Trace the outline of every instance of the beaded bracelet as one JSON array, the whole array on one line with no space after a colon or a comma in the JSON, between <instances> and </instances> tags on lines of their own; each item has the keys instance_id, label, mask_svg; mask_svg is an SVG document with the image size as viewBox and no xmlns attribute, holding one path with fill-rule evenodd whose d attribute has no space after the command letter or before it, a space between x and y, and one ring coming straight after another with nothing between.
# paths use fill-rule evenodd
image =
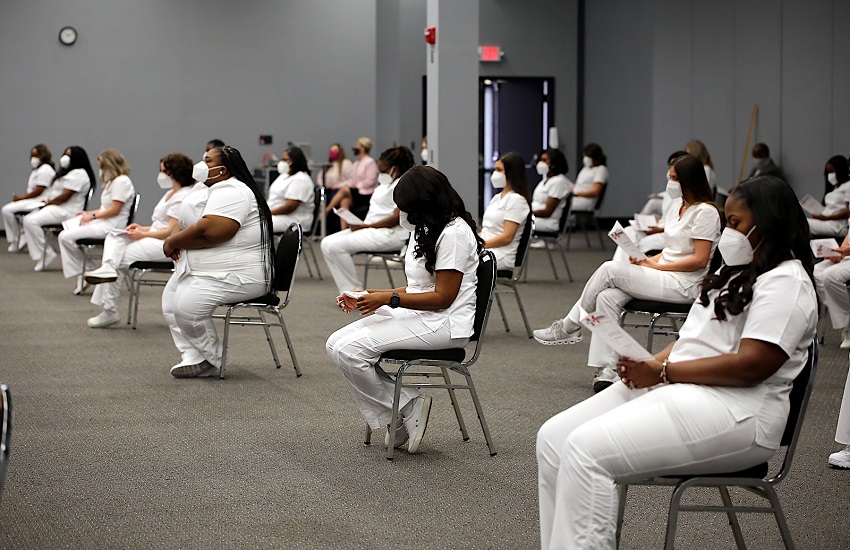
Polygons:
<instances>
[{"instance_id":1,"label":"beaded bracelet","mask_svg":"<svg viewBox=\"0 0 850 550\"><path fill-rule=\"evenodd\" d=\"M662 362L662 366L660 376L663 384L665 385L669 384L669 381L667 375L667 368L669 360L669 357Z\"/></svg>"}]
</instances>

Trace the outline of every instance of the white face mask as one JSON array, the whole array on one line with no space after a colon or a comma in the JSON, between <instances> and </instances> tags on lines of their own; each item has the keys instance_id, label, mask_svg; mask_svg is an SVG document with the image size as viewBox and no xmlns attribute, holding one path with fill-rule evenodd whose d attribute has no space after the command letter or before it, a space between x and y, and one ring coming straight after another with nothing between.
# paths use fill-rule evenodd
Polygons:
<instances>
[{"instance_id":1,"label":"white face mask","mask_svg":"<svg viewBox=\"0 0 850 550\"><path fill-rule=\"evenodd\" d=\"M588 156L584 156L582 160L584 166L588 168L591 168L593 164L593 160L589 157Z\"/></svg>"},{"instance_id":2,"label":"white face mask","mask_svg":"<svg viewBox=\"0 0 850 550\"><path fill-rule=\"evenodd\" d=\"M505 174L502 172L494 171L491 175L490 179L492 184L494 188L499 189L503 189L506 185L507 182Z\"/></svg>"},{"instance_id":3,"label":"white face mask","mask_svg":"<svg viewBox=\"0 0 850 550\"><path fill-rule=\"evenodd\" d=\"M408 219L408 214L403 211L399 211L399 225L407 231L414 232L416 226L410 223Z\"/></svg>"},{"instance_id":4,"label":"white face mask","mask_svg":"<svg viewBox=\"0 0 850 550\"><path fill-rule=\"evenodd\" d=\"M429 152L427 148L423 148L420 153L420 156L423 163L427 164L429 160Z\"/></svg>"},{"instance_id":5,"label":"white face mask","mask_svg":"<svg viewBox=\"0 0 850 550\"><path fill-rule=\"evenodd\" d=\"M31 157L30 163L33 169L35 169L39 167L41 163L40 159L37 157Z\"/></svg>"},{"instance_id":6,"label":"white face mask","mask_svg":"<svg viewBox=\"0 0 850 550\"><path fill-rule=\"evenodd\" d=\"M157 182L159 186L163 189L170 189L173 185L173 179L163 172L159 172L157 176Z\"/></svg>"},{"instance_id":7,"label":"white face mask","mask_svg":"<svg viewBox=\"0 0 850 550\"><path fill-rule=\"evenodd\" d=\"M393 179L391 175L387 173L379 173L378 178L378 183L381 185L389 185L392 183Z\"/></svg>"},{"instance_id":8,"label":"white face mask","mask_svg":"<svg viewBox=\"0 0 850 550\"><path fill-rule=\"evenodd\" d=\"M67 155L63 155L59 160L60 167L64 169L64 168L68 168L70 164L70 157Z\"/></svg>"},{"instance_id":9,"label":"white face mask","mask_svg":"<svg viewBox=\"0 0 850 550\"><path fill-rule=\"evenodd\" d=\"M830 183L834 186L838 185L838 181L837 176L835 172L833 172L828 174L827 179Z\"/></svg>"},{"instance_id":10,"label":"white face mask","mask_svg":"<svg viewBox=\"0 0 850 550\"><path fill-rule=\"evenodd\" d=\"M211 168L203 161L199 161L198 163L193 166L192 176L196 181L201 182L206 182L209 178L209 171L217 168L221 168L221 166L218 166Z\"/></svg>"},{"instance_id":11,"label":"white face mask","mask_svg":"<svg viewBox=\"0 0 850 550\"><path fill-rule=\"evenodd\" d=\"M280 175L289 175L290 171L290 167L288 163L282 160L278 162L277 168Z\"/></svg>"},{"instance_id":12,"label":"white face mask","mask_svg":"<svg viewBox=\"0 0 850 550\"><path fill-rule=\"evenodd\" d=\"M542 176L546 176L549 172L550 169L548 164L545 162L541 160L536 165L536 171L538 175Z\"/></svg>"},{"instance_id":13,"label":"white face mask","mask_svg":"<svg viewBox=\"0 0 850 550\"><path fill-rule=\"evenodd\" d=\"M723 231L718 244L718 249L726 266L743 266L751 263L754 256L754 249L750 243L748 237L756 227L754 226L746 235L727 226Z\"/></svg>"},{"instance_id":14,"label":"white face mask","mask_svg":"<svg viewBox=\"0 0 850 550\"><path fill-rule=\"evenodd\" d=\"M682 192L680 182L668 179L666 189L667 194L674 199L682 197Z\"/></svg>"}]
</instances>

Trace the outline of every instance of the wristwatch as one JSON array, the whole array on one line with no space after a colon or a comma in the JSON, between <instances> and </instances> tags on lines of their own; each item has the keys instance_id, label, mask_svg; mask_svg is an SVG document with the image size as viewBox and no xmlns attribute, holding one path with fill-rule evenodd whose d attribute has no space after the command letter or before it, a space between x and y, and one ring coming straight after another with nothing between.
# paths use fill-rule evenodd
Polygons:
<instances>
[{"instance_id":1,"label":"wristwatch","mask_svg":"<svg viewBox=\"0 0 850 550\"><path fill-rule=\"evenodd\" d=\"M390 300L389 305L391 308L395 308L399 307L400 302L400 298L398 293L397 292L393 292L391 297Z\"/></svg>"}]
</instances>

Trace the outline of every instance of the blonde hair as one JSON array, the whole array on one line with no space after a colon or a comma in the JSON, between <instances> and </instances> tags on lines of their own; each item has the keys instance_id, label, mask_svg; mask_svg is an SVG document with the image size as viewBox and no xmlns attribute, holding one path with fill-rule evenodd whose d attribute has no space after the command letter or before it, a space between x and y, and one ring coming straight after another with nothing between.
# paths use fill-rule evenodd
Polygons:
<instances>
[{"instance_id":1,"label":"blonde hair","mask_svg":"<svg viewBox=\"0 0 850 550\"><path fill-rule=\"evenodd\" d=\"M111 148L103 151L98 155L97 159L107 181L112 181L114 178L122 175L129 176L130 172L130 168L127 163L125 157L117 149Z\"/></svg>"},{"instance_id":2,"label":"blonde hair","mask_svg":"<svg viewBox=\"0 0 850 550\"><path fill-rule=\"evenodd\" d=\"M367 137L359 137L357 140L358 145L364 148L367 154L370 152L374 145L373 141Z\"/></svg>"},{"instance_id":3,"label":"blonde hair","mask_svg":"<svg viewBox=\"0 0 850 550\"><path fill-rule=\"evenodd\" d=\"M686 144L685 148L686 152L700 160L703 165L713 168L713 163L705 145L700 140L692 139Z\"/></svg>"}]
</instances>

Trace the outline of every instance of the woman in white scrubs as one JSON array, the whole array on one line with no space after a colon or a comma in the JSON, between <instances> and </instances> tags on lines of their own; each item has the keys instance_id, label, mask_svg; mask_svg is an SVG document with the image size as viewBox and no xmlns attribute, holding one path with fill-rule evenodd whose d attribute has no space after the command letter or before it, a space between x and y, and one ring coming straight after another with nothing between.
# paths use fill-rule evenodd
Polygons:
<instances>
[{"instance_id":1,"label":"woman in white scrubs","mask_svg":"<svg viewBox=\"0 0 850 550\"><path fill-rule=\"evenodd\" d=\"M18 252L26 243L16 215L30 212L44 205L44 201L50 198L50 188L55 175L55 170L52 163L52 153L45 144L38 144L31 149L30 164L32 169L28 181L26 193L19 195L13 195L13 201L4 205L2 209L2 216L6 238L9 244L8 253Z\"/></svg>"},{"instance_id":2,"label":"woman in white scrubs","mask_svg":"<svg viewBox=\"0 0 850 550\"><path fill-rule=\"evenodd\" d=\"M642 260L631 259L631 264L612 261L604 262L589 279L580 297L565 318L555 321L550 327L534 331L533 336L538 342L548 345L574 344L582 340L580 320L584 309L587 313L600 312L610 319L617 319L623 305L634 298L687 304L698 296L699 285L707 271L714 248L720 234L720 216L712 201L712 195L699 160L689 154L675 162L670 171L667 192L678 197L671 216L665 222L665 247L659 255ZM614 367L617 360L617 353L600 339L591 337L587 365L595 369L593 388L596 393L609 386L617 377Z\"/></svg>"},{"instance_id":3,"label":"woman in white scrubs","mask_svg":"<svg viewBox=\"0 0 850 550\"><path fill-rule=\"evenodd\" d=\"M539 154L536 170L544 179L539 182L534 189L532 196L531 208L534 215L536 231L555 232L559 230L559 223L563 212L566 207L566 199L574 184L565 176L569 169L566 158L559 149L549 148Z\"/></svg>"},{"instance_id":4,"label":"woman in white scrubs","mask_svg":"<svg viewBox=\"0 0 850 550\"><path fill-rule=\"evenodd\" d=\"M161 159L157 179L158 186L166 191L154 208L150 227L134 223L126 227L126 233L108 233L105 239L102 264L98 269L84 273L84 278L89 284L98 285L93 293L91 303L102 307L102 312L86 321L90 328L101 328L120 322L117 306L124 278L130 265L138 261L171 261L163 252L164 239L172 233L177 226L177 216L183 200L191 191L195 183L192 177L193 161L181 153L172 153Z\"/></svg>"},{"instance_id":5,"label":"woman in white scrubs","mask_svg":"<svg viewBox=\"0 0 850 550\"><path fill-rule=\"evenodd\" d=\"M594 142L585 146L583 150L583 167L578 174L572 190L572 211L593 211L596 206L598 199L609 179L609 173L607 167L607 158L600 146Z\"/></svg>"},{"instance_id":6,"label":"woman in white scrubs","mask_svg":"<svg viewBox=\"0 0 850 550\"><path fill-rule=\"evenodd\" d=\"M282 159L278 164L278 170L280 174L270 186L268 194L268 203L272 216L274 232L281 233L292 223L299 223L304 231L309 231L313 221L315 186L311 178L307 160L301 149L293 146L282 153Z\"/></svg>"},{"instance_id":7,"label":"woman in white scrubs","mask_svg":"<svg viewBox=\"0 0 850 550\"><path fill-rule=\"evenodd\" d=\"M362 314L377 312L336 331L327 339L326 350L331 359L342 371L361 414L373 430L391 424L395 382L375 364L383 352L394 349L464 348L472 335L475 311L478 257L483 245L476 234L475 223L460 197L443 174L430 167L414 166L402 177L394 191L394 201L399 208L401 225L412 232L406 255L405 266L407 286L388 290L369 290L357 298L343 294L336 300L346 313L356 309ZM431 399L414 388L401 388L399 408L403 423L396 432L395 448L407 444L408 453L418 452L430 413Z\"/></svg>"},{"instance_id":8,"label":"woman in white scrubs","mask_svg":"<svg viewBox=\"0 0 850 550\"><path fill-rule=\"evenodd\" d=\"M773 176L761 176L745 181L733 190L725 205L728 224L718 245L725 264L716 275L708 275L677 340L648 362L619 361L618 372L621 381L548 420L538 431L536 451L539 473L541 548L614 548L618 505L617 482L656 476L734 472L768 461L778 447L788 417L791 385L807 361L807 350L816 334L817 300L812 280L812 258L805 216L790 185Z\"/></svg>"},{"instance_id":9,"label":"woman in white scrubs","mask_svg":"<svg viewBox=\"0 0 850 550\"><path fill-rule=\"evenodd\" d=\"M171 374L178 378L217 376L221 365L222 344L217 335L212 316L215 309L223 304L257 298L271 292L274 279L274 254L272 220L270 210L239 151L229 145L209 150L193 170L193 179L206 185L197 187L185 198L178 213L178 230L163 242L163 253L177 262L174 272L163 291L162 300L163 313L176 346L181 354L181 361L171 369Z\"/></svg>"},{"instance_id":10,"label":"woman in white scrubs","mask_svg":"<svg viewBox=\"0 0 850 550\"><path fill-rule=\"evenodd\" d=\"M850 217L850 171L847 160L842 156L838 155L829 159L825 166L824 173L828 186L831 190L825 194L824 199L825 208L822 213L814 215L808 219L811 234L815 236L836 237L843 237L848 232L848 217Z\"/></svg>"},{"instance_id":11,"label":"woman in white scrubs","mask_svg":"<svg viewBox=\"0 0 850 550\"><path fill-rule=\"evenodd\" d=\"M50 265L59 255L46 242L43 226L58 224L78 214L84 207L89 190L96 182L86 151L80 146L71 146L66 149L59 161L60 168L53 180L44 207L26 215L23 220L24 232L30 256L36 263L34 271L40 272Z\"/></svg>"},{"instance_id":12,"label":"woman in white scrubs","mask_svg":"<svg viewBox=\"0 0 850 550\"><path fill-rule=\"evenodd\" d=\"M99 209L79 212L80 220L79 226L66 229L59 233L58 240L60 247L63 271L65 278L78 277L74 294L81 294L83 289L83 280L81 276L86 269L84 265L84 252L76 243L77 239L90 238L105 238L111 229L125 227L132 209L136 191L129 176L130 170L123 155L116 149L105 149L98 157L100 179L103 183Z\"/></svg>"},{"instance_id":13,"label":"woman in white scrubs","mask_svg":"<svg viewBox=\"0 0 850 550\"><path fill-rule=\"evenodd\" d=\"M352 225L348 228L324 238L321 243L322 253L340 292L363 288L363 284L355 266L353 254L363 251L390 252L400 250L409 238L409 232L399 225L399 211L393 199L393 194L399 180L415 163L412 152L406 146L396 146L383 152L377 162L379 173L378 179L379 185L373 192L368 212L364 220L364 225Z\"/></svg>"},{"instance_id":14,"label":"woman in white scrubs","mask_svg":"<svg viewBox=\"0 0 850 550\"><path fill-rule=\"evenodd\" d=\"M702 164L710 187L715 194L728 195L728 190L724 189L718 189L716 183L716 175L710 155L704 143L696 139L691 139L685 146L685 152L690 155L694 156L699 159Z\"/></svg>"},{"instance_id":15,"label":"woman in white scrubs","mask_svg":"<svg viewBox=\"0 0 850 550\"><path fill-rule=\"evenodd\" d=\"M530 200L524 160L518 152L509 152L496 161L491 176L491 183L498 193L493 196L483 215L480 235L485 242L485 248L494 252L499 270L514 269L518 246L530 211Z\"/></svg>"}]
</instances>

